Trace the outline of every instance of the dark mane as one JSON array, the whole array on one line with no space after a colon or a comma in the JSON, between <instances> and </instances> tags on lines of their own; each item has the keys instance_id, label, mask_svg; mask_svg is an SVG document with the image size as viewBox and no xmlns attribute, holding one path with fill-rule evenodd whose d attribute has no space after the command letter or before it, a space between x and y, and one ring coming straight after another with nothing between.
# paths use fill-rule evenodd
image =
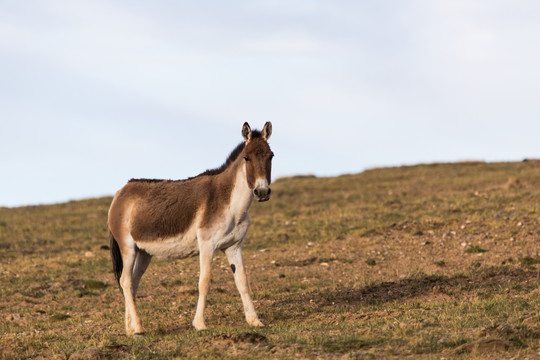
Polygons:
<instances>
[{"instance_id":1,"label":"dark mane","mask_svg":"<svg viewBox=\"0 0 540 360\"><path fill-rule=\"evenodd\" d=\"M232 151L225 162L219 167L214 169L210 169L203 172L196 176L195 177L211 175L216 175L221 173L225 171L238 157L243 150L245 146L245 142L242 142Z\"/></svg>"},{"instance_id":2,"label":"dark mane","mask_svg":"<svg viewBox=\"0 0 540 360\"><path fill-rule=\"evenodd\" d=\"M133 182L145 182L149 183L166 182L172 181L174 180L162 179L156 179L138 178L133 178L129 180L128 183Z\"/></svg>"},{"instance_id":3,"label":"dark mane","mask_svg":"<svg viewBox=\"0 0 540 360\"><path fill-rule=\"evenodd\" d=\"M238 157L243 150L245 146L245 142L242 142L232 151L225 162L219 167L214 169L210 169L205 171L194 177L189 178L188 180L202 176L217 175L225 171ZM261 132L257 130L252 130L252 138L261 138Z\"/></svg>"},{"instance_id":4,"label":"dark mane","mask_svg":"<svg viewBox=\"0 0 540 360\"><path fill-rule=\"evenodd\" d=\"M222 173L236 160L243 150L245 146L245 142L242 142L232 151L224 163L219 167L214 169L210 169L203 172L198 175L186 179L178 180L152 179L136 179L134 178L129 180L129 182L142 182L153 183L162 182L183 181L190 180L202 176L206 176L217 175ZM252 130L252 138L261 138L261 132L257 130Z\"/></svg>"}]
</instances>

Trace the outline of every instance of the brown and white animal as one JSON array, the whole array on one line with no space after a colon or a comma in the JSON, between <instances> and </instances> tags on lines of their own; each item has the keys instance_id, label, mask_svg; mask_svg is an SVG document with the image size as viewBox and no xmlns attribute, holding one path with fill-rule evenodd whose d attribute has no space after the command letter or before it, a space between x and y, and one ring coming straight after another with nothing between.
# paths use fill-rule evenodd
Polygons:
<instances>
[{"instance_id":1,"label":"brown and white animal","mask_svg":"<svg viewBox=\"0 0 540 360\"><path fill-rule=\"evenodd\" d=\"M136 308L135 299L140 280L153 256L164 258L184 258L200 254L199 296L193 326L198 330L206 329L204 313L209 286L212 261L215 251L220 250L225 252L234 275L234 279L242 300L247 324L254 326L263 326L256 313L251 296L242 257L242 243L250 223L248 211L253 199L266 202L270 197L271 165L273 154L267 142L271 135L272 125L268 121L261 131L252 131L248 123L243 124L242 135L245 141L238 145L220 168L207 171L195 177L180 181L163 180L131 179L115 196L109 210L108 223L110 234L111 250L114 273L125 298L125 326L128 335L142 335L143 329Z\"/></svg>"}]
</instances>

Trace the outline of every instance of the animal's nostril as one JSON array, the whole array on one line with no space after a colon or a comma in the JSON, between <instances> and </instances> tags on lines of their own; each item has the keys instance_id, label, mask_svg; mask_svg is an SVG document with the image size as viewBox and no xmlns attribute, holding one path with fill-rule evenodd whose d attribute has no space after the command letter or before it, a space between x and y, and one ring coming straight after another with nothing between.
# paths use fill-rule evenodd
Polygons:
<instances>
[{"instance_id":1,"label":"animal's nostril","mask_svg":"<svg viewBox=\"0 0 540 360\"><path fill-rule=\"evenodd\" d=\"M271 188L268 188L267 196L268 194L269 196L271 192Z\"/></svg>"},{"instance_id":2,"label":"animal's nostril","mask_svg":"<svg viewBox=\"0 0 540 360\"><path fill-rule=\"evenodd\" d=\"M257 197L260 198L264 198L269 196L271 191L270 188L257 188L253 190L253 194Z\"/></svg>"}]
</instances>

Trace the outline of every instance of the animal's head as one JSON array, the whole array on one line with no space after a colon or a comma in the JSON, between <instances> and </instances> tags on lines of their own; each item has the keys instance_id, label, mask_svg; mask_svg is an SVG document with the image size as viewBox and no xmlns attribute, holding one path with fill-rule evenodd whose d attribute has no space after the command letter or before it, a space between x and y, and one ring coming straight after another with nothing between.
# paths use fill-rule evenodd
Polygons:
<instances>
[{"instance_id":1,"label":"animal's head","mask_svg":"<svg viewBox=\"0 0 540 360\"><path fill-rule=\"evenodd\" d=\"M253 190L253 194L256 200L260 201L266 201L270 199L271 190L269 186L271 179L271 171L272 159L274 155L269 146L268 141L272 132L272 124L266 121L262 131L252 130L247 122L242 126L242 135L245 141L245 145L242 156L245 162L248 187Z\"/></svg>"}]
</instances>

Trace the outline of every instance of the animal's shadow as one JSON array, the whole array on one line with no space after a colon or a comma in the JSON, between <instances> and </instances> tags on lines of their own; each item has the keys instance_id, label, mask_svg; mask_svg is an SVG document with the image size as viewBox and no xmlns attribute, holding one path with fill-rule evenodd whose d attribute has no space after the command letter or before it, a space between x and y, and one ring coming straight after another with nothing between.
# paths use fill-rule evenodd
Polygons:
<instances>
[{"instance_id":1,"label":"animal's shadow","mask_svg":"<svg viewBox=\"0 0 540 360\"><path fill-rule=\"evenodd\" d=\"M442 294L452 296L477 291L487 293L501 286L509 287L516 283L524 282L538 277L538 271L534 269L525 269L502 267L475 270L472 274L451 276L426 275L394 281L379 283L360 288L342 288L314 293L308 298L319 306L352 305L362 305L381 304L400 299L412 298L430 294ZM297 304L300 299L292 299Z\"/></svg>"}]
</instances>

